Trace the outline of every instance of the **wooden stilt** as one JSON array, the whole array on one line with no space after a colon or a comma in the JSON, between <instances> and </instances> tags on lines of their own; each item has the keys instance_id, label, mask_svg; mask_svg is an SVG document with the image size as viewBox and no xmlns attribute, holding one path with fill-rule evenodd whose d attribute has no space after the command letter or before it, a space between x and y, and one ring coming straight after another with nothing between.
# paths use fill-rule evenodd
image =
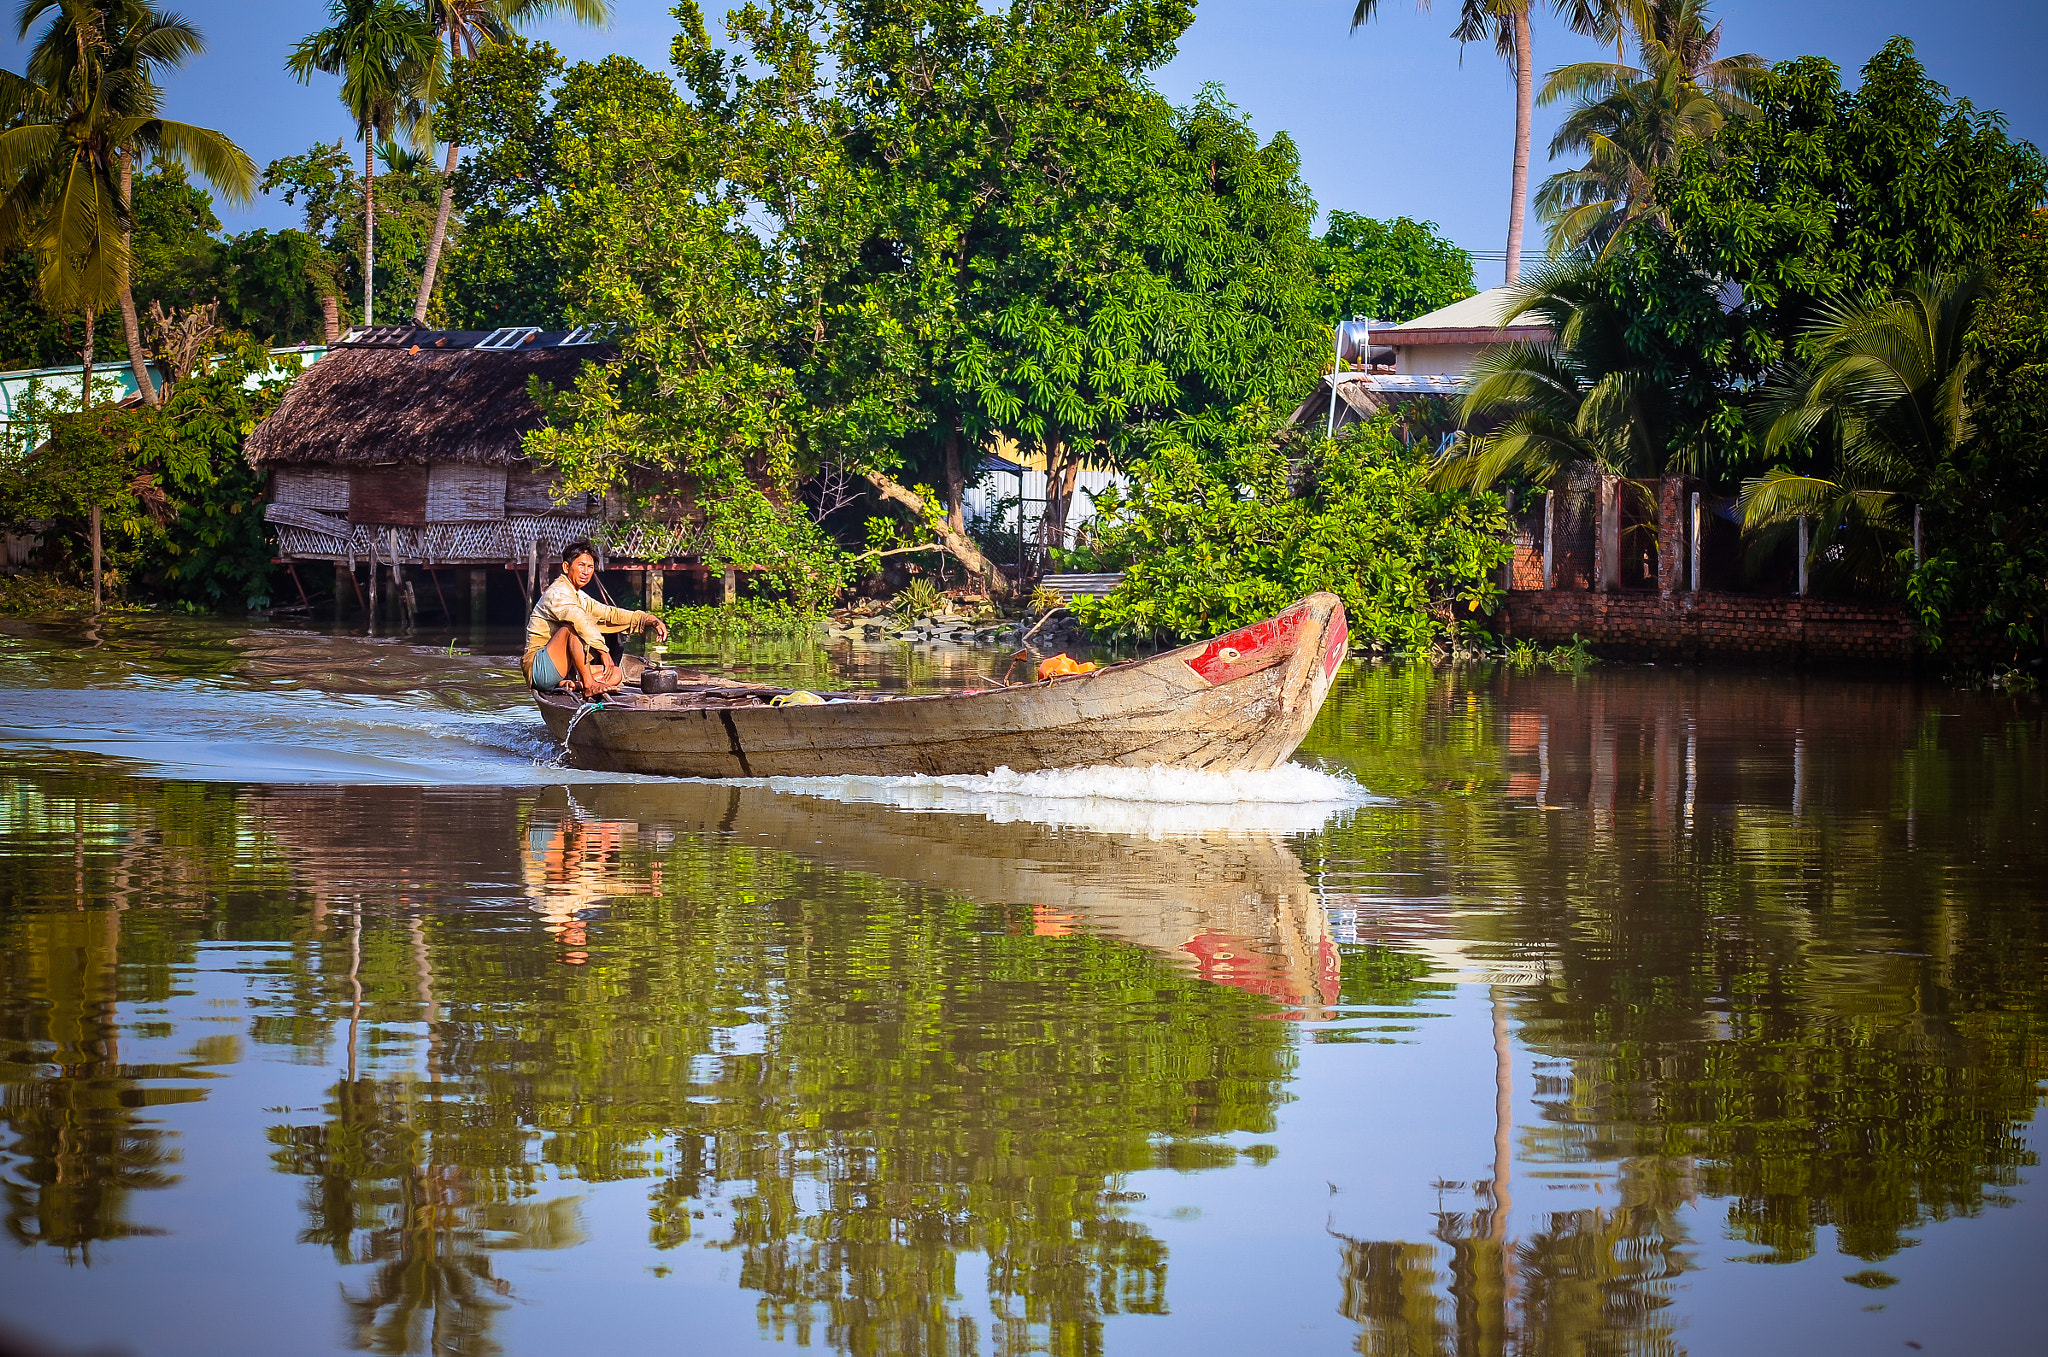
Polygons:
<instances>
[{"instance_id":1,"label":"wooden stilt","mask_svg":"<svg viewBox=\"0 0 2048 1357\"><path fill-rule=\"evenodd\" d=\"M337 561L335 567L337 576L336 595L337 612L342 607L342 597L339 582L344 576L347 580L350 592L353 596L358 610L364 610L366 607L360 582L356 578L352 563Z\"/></svg>"},{"instance_id":2,"label":"wooden stilt","mask_svg":"<svg viewBox=\"0 0 2048 1357\"><path fill-rule=\"evenodd\" d=\"M438 571L430 567L423 567L433 583L435 591L444 619L452 624L453 619L439 581Z\"/></svg>"},{"instance_id":3,"label":"wooden stilt","mask_svg":"<svg viewBox=\"0 0 2048 1357\"><path fill-rule=\"evenodd\" d=\"M304 606L310 607L310 600L302 583L296 574L295 565L288 559L286 562L288 573Z\"/></svg>"}]
</instances>

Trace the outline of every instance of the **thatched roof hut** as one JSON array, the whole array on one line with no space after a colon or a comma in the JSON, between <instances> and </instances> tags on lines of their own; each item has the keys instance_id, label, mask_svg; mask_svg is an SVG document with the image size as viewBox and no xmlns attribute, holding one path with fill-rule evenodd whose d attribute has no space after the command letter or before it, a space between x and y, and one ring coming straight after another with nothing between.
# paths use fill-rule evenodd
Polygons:
<instances>
[{"instance_id":1,"label":"thatched roof hut","mask_svg":"<svg viewBox=\"0 0 2048 1357\"><path fill-rule=\"evenodd\" d=\"M617 350L599 333L510 327L494 331L436 331L394 326L352 330L298 380L278 408L246 441L251 465L273 472L267 514L286 560L377 561L422 565L505 565L532 573L563 543L586 535L605 545L610 564L641 560L637 542L605 528L618 515L588 496L558 497L554 481L523 455L522 438L545 421L527 386L532 378L567 388L589 361L611 361Z\"/></svg>"},{"instance_id":2,"label":"thatched roof hut","mask_svg":"<svg viewBox=\"0 0 2048 1357\"><path fill-rule=\"evenodd\" d=\"M527 393L530 377L559 387L572 384L586 361L615 356L612 346L585 343L563 344L563 332L523 331L534 338L514 349L478 347L495 332L450 332L381 327L351 332L299 378L275 412L246 440L247 457L258 467L309 465L355 468L399 464L456 463L488 467L523 465L521 438L544 423L542 413Z\"/></svg>"}]
</instances>

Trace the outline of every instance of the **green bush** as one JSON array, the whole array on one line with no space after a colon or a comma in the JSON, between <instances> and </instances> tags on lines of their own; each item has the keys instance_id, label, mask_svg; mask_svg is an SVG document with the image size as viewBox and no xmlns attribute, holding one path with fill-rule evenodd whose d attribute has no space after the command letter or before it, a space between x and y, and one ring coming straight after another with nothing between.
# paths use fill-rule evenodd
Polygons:
<instances>
[{"instance_id":1,"label":"green bush","mask_svg":"<svg viewBox=\"0 0 2048 1357\"><path fill-rule=\"evenodd\" d=\"M105 568L114 593L146 592L193 609L261 608L270 603L274 548L260 506L266 476L251 469L241 454L243 442L289 388L297 369L275 365L262 344L250 343L201 363L201 369L172 386L159 407L98 405L81 412L75 393L35 390L15 408L0 466L0 521L44 521L46 551L89 582L87 520L93 506L102 510Z\"/></svg>"},{"instance_id":2,"label":"green bush","mask_svg":"<svg viewBox=\"0 0 2048 1357\"><path fill-rule=\"evenodd\" d=\"M819 628L819 614L804 611L778 600L742 599L726 605L681 606L665 609L661 616L677 637L713 642L810 635Z\"/></svg>"},{"instance_id":3,"label":"green bush","mask_svg":"<svg viewBox=\"0 0 2048 1357\"><path fill-rule=\"evenodd\" d=\"M1193 638L1224 631L1278 611L1305 594L1326 589L1344 599L1354 639L1403 651L1426 650L1455 629L1457 609L1489 613L1500 603L1499 568L1509 557L1504 509L1499 496L1430 488L1427 452L1402 446L1388 418L1357 428L1295 461L1275 442L1271 422L1243 418L1229 422L1183 422L1162 430L1134 471L1130 498L1105 493L1098 501L1097 547L1081 568L1123 569L1124 583L1104 599L1075 599L1075 613L1098 635Z\"/></svg>"}]
</instances>

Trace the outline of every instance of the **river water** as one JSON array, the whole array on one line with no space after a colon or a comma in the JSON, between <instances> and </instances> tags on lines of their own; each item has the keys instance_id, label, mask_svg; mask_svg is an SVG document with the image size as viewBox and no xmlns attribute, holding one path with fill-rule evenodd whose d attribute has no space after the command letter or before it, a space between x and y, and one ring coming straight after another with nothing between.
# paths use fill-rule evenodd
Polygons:
<instances>
[{"instance_id":1,"label":"river water","mask_svg":"<svg viewBox=\"0 0 2048 1357\"><path fill-rule=\"evenodd\" d=\"M2034 1353L2048 1331L2048 1195L2038 1163L2048 1036L2048 727L2037 699L1815 678L1620 666L1573 674L1348 666L1295 767L1233 781L1116 774L731 785L596 777L560 767L508 660L448 646L134 616L79 644L77 623L0 622L0 1315L16 1341L156 1354L730 1352L981 1354ZM684 660L813 685L964 686L996 659L782 645Z\"/></svg>"}]
</instances>

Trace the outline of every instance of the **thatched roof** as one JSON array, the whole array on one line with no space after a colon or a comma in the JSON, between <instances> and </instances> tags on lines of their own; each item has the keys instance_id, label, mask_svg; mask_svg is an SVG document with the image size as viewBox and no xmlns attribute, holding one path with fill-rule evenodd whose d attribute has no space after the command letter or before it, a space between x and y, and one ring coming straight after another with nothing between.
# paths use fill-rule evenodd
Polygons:
<instances>
[{"instance_id":1,"label":"thatched roof","mask_svg":"<svg viewBox=\"0 0 2048 1357\"><path fill-rule=\"evenodd\" d=\"M545 421L526 390L531 377L561 388L571 385L586 362L616 357L615 346L590 342L582 332L455 332L383 327L352 332L298 378L279 406L248 438L245 451L252 465L321 464L343 466L444 462L506 467L522 462L521 437Z\"/></svg>"}]
</instances>

